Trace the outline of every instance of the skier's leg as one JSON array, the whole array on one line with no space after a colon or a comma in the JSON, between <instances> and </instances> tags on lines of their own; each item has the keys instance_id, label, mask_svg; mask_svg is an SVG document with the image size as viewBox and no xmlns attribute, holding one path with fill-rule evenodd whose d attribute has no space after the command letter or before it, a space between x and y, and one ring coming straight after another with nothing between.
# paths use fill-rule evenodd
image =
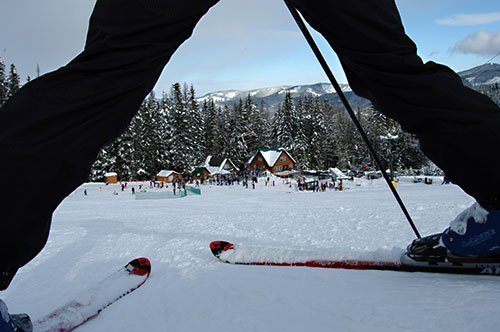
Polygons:
<instances>
[{"instance_id":1,"label":"skier's leg","mask_svg":"<svg viewBox=\"0 0 500 332\"><path fill-rule=\"evenodd\" d=\"M500 197L498 189L500 185L500 154L491 152L491 147L500 144L500 109L487 97L463 86L460 78L450 68L431 62L423 63L416 53L416 46L405 33L394 0L358 0L354 2L347 0L324 1L314 0L291 0L310 24L324 36L338 55L353 90L359 95L369 98L380 111L399 122L406 131L416 134L420 141L422 151L444 171L451 180L475 198L484 207L491 209L500 209ZM476 174L488 174L490 180L486 184L469 175L472 168Z\"/></svg>"},{"instance_id":2,"label":"skier's leg","mask_svg":"<svg viewBox=\"0 0 500 332\"><path fill-rule=\"evenodd\" d=\"M489 98L464 86L458 76L450 68L431 62L423 63L416 53L416 46L405 33L394 0L358 0L354 2L347 0L338 0L326 2L310 0L292 0L310 24L326 38L338 55L351 86L357 94L369 98L380 111L399 122L406 131L416 134L420 141L422 151L444 171L451 180L476 199L480 206L475 205L460 214L443 234L416 240L409 248L409 253L417 257L441 256L446 253L442 245L456 255L469 256L483 256L500 254L500 241L497 236L500 232L500 197L499 193L500 179L500 154L491 152L491 148L500 145L500 109ZM472 168L475 174L488 174L488 182L478 181L470 172Z\"/></svg>"},{"instance_id":3,"label":"skier's leg","mask_svg":"<svg viewBox=\"0 0 500 332\"><path fill-rule=\"evenodd\" d=\"M191 0L180 1L166 0L98 0L91 18L85 50L64 67L28 83L4 105L0 112L0 173L13 179L10 185L1 191L2 216L0 226L0 285L6 288L13 271L33 258L43 247L47 239L52 213L57 206L70 192L87 179L90 168L101 147L115 138L124 130L146 96L152 89L164 66L181 43L188 38L199 20L218 0L201 1Z\"/></svg>"}]
</instances>

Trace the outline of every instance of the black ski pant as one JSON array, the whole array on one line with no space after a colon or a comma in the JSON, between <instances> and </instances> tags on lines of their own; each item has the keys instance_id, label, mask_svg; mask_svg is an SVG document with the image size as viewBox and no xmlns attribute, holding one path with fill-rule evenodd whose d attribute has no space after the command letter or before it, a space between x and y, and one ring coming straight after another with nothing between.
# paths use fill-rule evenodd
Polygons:
<instances>
[{"instance_id":1,"label":"black ski pant","mask_svg":"<svg viewBox=\"0 0 500 332\"><path fill-rule=\"evenodd\" d=\"M218 0L199 1L195 0L98 0L91 18L85 50L67 65L28 83L0 109L0 173L4 178L4 186L1 191L0 246L0 270L14 269L28 263L43 247L47 239L53 211L64 198L87 179L91 167L101 147L122 133L157 80L162 70L174 52L190 35L199 20ZM499 154L492 149L499 144L500 113L498 107L487 98L463 86L459 77L449 68L431 62L424 64L416 54L416 46L405 34L394 0L291 0L310 24L326 38L339 56L351 87L357 94L369 98L378 109L399 122L404 129L417 135L424 153L446 172L449 178L486 207L499 208ZM471 176L471 169L476 174L487 174L490 180L486 183Z\"/></svg>"}]
</instances>

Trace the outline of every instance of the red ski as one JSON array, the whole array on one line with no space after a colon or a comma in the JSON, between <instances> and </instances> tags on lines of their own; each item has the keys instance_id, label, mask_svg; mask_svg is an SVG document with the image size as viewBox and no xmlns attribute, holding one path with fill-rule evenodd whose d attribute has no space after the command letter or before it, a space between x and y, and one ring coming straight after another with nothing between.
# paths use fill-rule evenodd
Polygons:
<instances>
[{"instance_id":1,"label":"red ski","mask_svg":"<svg viewBox=\"0 0 500 332\"><path fill-rule=\"evenodd\" d=\"M151 270L151 264L147 258L139 258L133 260L119 270L110 275L106 278L83 291L71 301L43 317L40 318L34 322L33 327L35 332L68 332L83 324L98 315L101 311L126 295L143 285L149 277Z\"/></svg>"},{"instance_id":2,"label":"red ski","mask_svg":"<svg viewBox=\"0 0 500 332\"><path fill-rule=\"evenodd\" d=\"M500 262L496 261L474 261L470 258L464 259L451 258L441 262L418 262L411 259L404 254L400 261L379 261L348 259L337 260L319 259L300 259L296 260L283 258L279 260L267 259L259 254L257 259L248 259L248 253L252 251L252 248L257 251L266 252L263 248L252 247L245 247L244 250L247 256L237 252L242 248L231 243L223 241L215 241L210 244L210 248L214 256L225 263L241 265L284 266L294 266L341 269L370 270L379 270L409 272L430 272L464 274L475 274L500 275ZM269 247L268 252L274 250Z\"/></svg>"}]
</instances>

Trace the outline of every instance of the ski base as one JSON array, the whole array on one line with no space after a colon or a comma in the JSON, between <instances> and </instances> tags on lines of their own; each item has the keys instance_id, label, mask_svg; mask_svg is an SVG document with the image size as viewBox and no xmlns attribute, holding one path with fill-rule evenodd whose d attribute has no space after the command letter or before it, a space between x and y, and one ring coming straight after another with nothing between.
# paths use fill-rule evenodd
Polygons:
<instances>
[{"instance_id":1,"label":"ski base","mask_svg":"<svg viewBox=\"0 0 500 332\"><path fill-rule=\"evenodd\" d=\"M83 291L71 301L43 317L40 318L34 322L33 327L35 332L68 332L83 324L89 320L95 317L104 309L131 292L143 285L149 277L151 270L151 266L150 261L146 258L138 258L133 260L116 272L89 288Z\"/></svg>"},{"instance_id":2,"label":"ski base","mask_svg":"<svg viewBox=\"0 0 500 332\"><path fill-rule=\"evenodd\" d=\"M462 259L454 257L449 259L453 261L445 260L444 262L416 261L408 257L405 253L399 262L391 261L349 260L321 260L279 261L280 262L264 259L252 261L238 259L237 252L239 248L230 242L222 241L215 241L210 244L210 248L214 256L224 263L239 265L281 266L288 266L326 268L341 269L368 270L396 271L405 272L431 272L440 273L463 274L500 275L500 262L496 261L486 261L482 260L476 261L470 258Z\"/></svg>"}]
</instances>

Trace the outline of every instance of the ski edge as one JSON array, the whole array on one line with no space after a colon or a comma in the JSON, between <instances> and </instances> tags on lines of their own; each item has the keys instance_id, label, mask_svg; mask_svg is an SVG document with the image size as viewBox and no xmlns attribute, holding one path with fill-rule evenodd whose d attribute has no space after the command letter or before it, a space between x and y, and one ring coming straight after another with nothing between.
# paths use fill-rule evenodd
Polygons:
<instances>
[{"instance_id":1,"label":"ski edge","mask_svg":"<svg viewBox=\"0 0 500 332\"><path fill-rule=\"evenodd\" d=\"M212 254L222 262L234 265L278 266L301 267L309 267L358 270L374 270L404 272L415 272L457 274L482 275L489 275L500 276L500 262L496 263L488 263L480 262L474 263L468 262L448 262L444 263L432 262L418 262L411 259L406 254L402 256L400 262L388 261L350 260L312 260L301 262L282 262L264 261L248 262L228 261L220 258L222 253L229 250L236 250L234 244L226 241L214 241L210 243L210 247Z\"/></svg>"}]
</instances>

